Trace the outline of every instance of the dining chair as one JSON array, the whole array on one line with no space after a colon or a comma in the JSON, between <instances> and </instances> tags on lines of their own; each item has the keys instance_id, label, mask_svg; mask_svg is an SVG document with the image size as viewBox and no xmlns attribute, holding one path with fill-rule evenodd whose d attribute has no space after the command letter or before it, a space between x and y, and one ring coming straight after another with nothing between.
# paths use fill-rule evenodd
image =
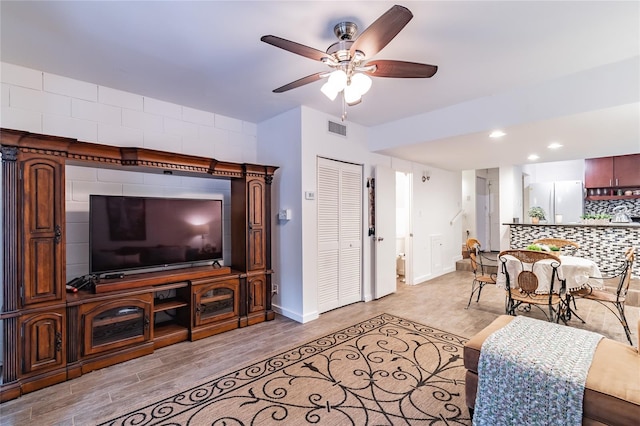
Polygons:
<instances>
[{"instance_id":1,"label":"dining chair","mask_svg":"<svg viewBox=\"0 0 640 426\"><path fill-rule=\"evenodd\" d=\"M633 263L635 259L635 247L629 247L624 254L624 259L617 268L607 270L602 268L602 279L617 279L618 283L615 293L611 291L595 289L587 284L584 288L571 292L571 297L594 301L601 304L614 314L623 327L630 345L633 345L630 331L625 314L625 303L628 290L631 279ZM613 306L618 312L614 311Z\"/></svg>"},{"instance_id":2,"label":"dining chair","mask_svg":"<svg viewBox=\"0 0 640 426\"><path fill-rule=\"evenodd\" d=\"M466 242L466 248L469 255L471 265L474 276L472 283L472 289L466 309L468 309L474 294L477 293L477 297L476 302L479 302L482 289L487 284L496 284L497 272L497 260L483 255L480 242L474 238L469 238Z\"/></svg>"},{"instance_id":3,"label":"dining chair","mask_svg":"<svg viewBox=\"0 0 640 426\"><path fill-rule=\"evenodd\" d=\"M558 238L541 238L533 241L534 244L541 244L551 246L555 246L562 250L560 251L570 255L574 255L580 247L579 243L570 240Z\"/></svg>"},{"instance_id":4,"label":"dining chair","mask_svg":"<svg viewBox=\"0 0 640 426\"><path fill-rule=\"evenodd\" d=\"M507 299L506 314L516 316L516 311L520 306L525 305L520 310L524 312L530 311L532 305L539 308L550 322L562 320L566 325L566 320L563 316L565 299L565 281L560 278L558 272L561 265L561 259L552 253L532 250L507 250L499 253L498 258L501 263L501 271L505 274ZM538 292L542 280L549 280L548 290L543 293ZM546 312L544 307L548 308Z\"/></svg>"}]
</instances>

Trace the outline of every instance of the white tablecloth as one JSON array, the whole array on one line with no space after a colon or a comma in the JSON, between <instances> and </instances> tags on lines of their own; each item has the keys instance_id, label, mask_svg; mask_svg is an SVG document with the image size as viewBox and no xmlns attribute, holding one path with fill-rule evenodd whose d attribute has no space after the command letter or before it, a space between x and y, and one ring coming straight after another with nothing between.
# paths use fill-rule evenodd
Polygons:
<instances>
[{"instance_id":1,"label":"white tablecloth","mask_svg":"<svg viewBox=\"0 0 640 426\"><path fill-rule=\"evenodd\" d=\"M566 280L566 291L575 291L583 288L587 284L596 289L604 289L604 284L601 279L589 277L601 277L600 271L596 263L588 259L571 256L560 256L561 264L558 270L560 280ZM552 268L550 260L543 260L536 263L534 271L538 277L539 282L539 286L536 292L542 294L548 293L551 281ZM509 275L512 288L517 286L517 276L522 270L522 263L512 256L508 255L504 257L508 260L506 264ZM506 277L502 270L502 262L498 258L498 273L496 283L497 287L506 289ZM561 284L557 279L554 285L554 292L558 292L560 288ZM525 270L531 270L531 264L524 263Z\"/></svg>"}]
</instances>

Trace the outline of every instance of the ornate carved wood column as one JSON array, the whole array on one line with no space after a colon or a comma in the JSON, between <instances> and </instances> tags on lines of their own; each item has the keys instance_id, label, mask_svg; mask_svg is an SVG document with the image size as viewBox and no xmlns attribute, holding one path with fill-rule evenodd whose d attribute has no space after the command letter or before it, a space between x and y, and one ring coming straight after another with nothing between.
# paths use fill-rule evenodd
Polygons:
<instances>
[{"instance_id":1,"label":"ornate carved wood column","mask_svg":"<svg viewBox=\"0 0 640 426\"><path fill-rule=\"evenodd\" d=\"M1 146L2 160L2 210L3 254L3 283L2 287L3 301L1 310L4 338L3 355L2 385L3 389L0 400L6 400L14 398L13 393L20 393L18 385L12 390L11 382L17 382L19 367L18 351L14 349L18 341L18 303L19 299L18 288L18 271L15 257L18 252L18 196L19 174L17 162L18 148L11 146Z\"/></svg>"}]
</instances>

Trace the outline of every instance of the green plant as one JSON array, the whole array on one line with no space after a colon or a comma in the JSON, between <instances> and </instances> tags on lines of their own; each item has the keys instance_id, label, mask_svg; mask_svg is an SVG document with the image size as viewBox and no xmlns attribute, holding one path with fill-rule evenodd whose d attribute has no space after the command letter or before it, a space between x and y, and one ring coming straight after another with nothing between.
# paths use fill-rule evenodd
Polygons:
<instances>
[{"instance_id":1,"label":"green plant","mask_svg":"<svg viewBox=\"0 0 640 426\"><path fill-rule=\"evenodd\" d=\"M542 247L540 245L536 244L532 244L526 247L527 250L539 251L542 251Z\"/></svg>"},{"instance_id":2,"label":"green plant","mask_svg":"<svg viewBox=\"0 0 640 426\"><path fill-rule=\"evenodd\" d=\"M580 217L583 219L609 220L613 217L611 215L607 214L594 214L590 213L588 214L584 214Z\"/></svg>"},{"instance_id":3,"label":"green plant","mask_svg":"<svg viewBox=\"0 0 640 426\"><path fill-rule=\"evenodd\" d=\"M534 218L538 218L544 220L545 218L545 211L541 208L543 207L535 206L530 208L528 212L528 216Z\"/></svg>"}]
</instances>

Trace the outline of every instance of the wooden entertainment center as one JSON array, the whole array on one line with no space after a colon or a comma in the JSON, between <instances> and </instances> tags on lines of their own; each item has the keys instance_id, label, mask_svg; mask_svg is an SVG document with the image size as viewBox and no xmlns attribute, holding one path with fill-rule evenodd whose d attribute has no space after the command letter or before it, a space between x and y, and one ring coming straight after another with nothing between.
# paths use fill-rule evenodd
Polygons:
<instances>
[{"instance_id":1,"label":"wooden entertainment center","mask_svg":"<svg viewBox=\"0 0 640 426\"><path fill-rule=\"evenodd\" d=\"M195 340L233 329L274 319L271 303L271 183L277 167L273 166L224 162L208 158L130 147L117 147L0 128L0 141L2 157L3 301L0 313L3 334L0 403L35 390L79 376L87 372L151 353L157 348L188 340ZM210 265L128 275L120 278L98 280L93 289L66 293L65 202L65 164L231 180L231 265L219 267Z\"/></svg>"}]
</instances>

